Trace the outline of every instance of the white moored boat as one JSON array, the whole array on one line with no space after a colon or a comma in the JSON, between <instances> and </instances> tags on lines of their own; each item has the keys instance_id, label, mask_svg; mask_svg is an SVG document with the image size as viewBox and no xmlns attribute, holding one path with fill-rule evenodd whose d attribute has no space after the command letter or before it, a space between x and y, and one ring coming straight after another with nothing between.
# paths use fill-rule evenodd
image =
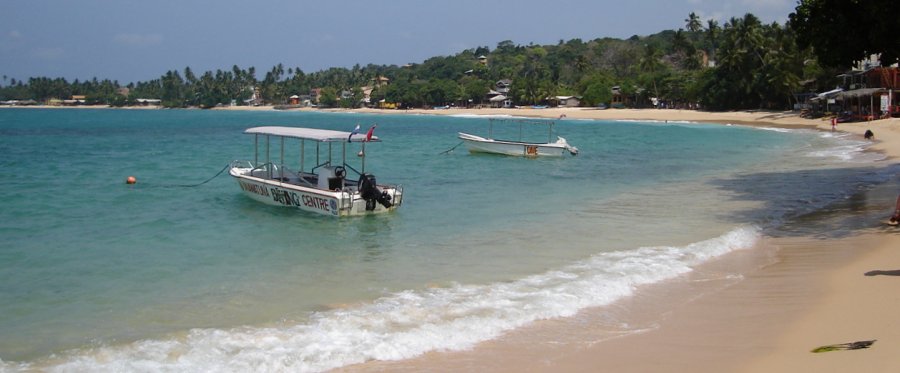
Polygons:
<instances>
[{"instance_id":1,"label":"white moored boat","mask_svg":"<svg viewBox=\"0 0 900 373\"><path fill-rule=\"evenodd\" d=\"M553 134L552 126L555 124L551 121L535 121L519 120L513 121L519 124L519 140L507 140L493 139L493 124L496 119L491 119L488 138L461 132L457 135L466 145L470 152L477 152L499 154L514 156L536 157L541 156L554 156L561 157L567 154L575 155L579 152L577 148L568 144L565 138L557 136L556 142L551 142ZM523 126L533 124L547 125L549 128L549 137L546 143L522 141L522 134Z\"/></svg>"},{"instance_id":2,"label":"white moored boat","mask_svg":"<svg viewBox=\"0 0 900 373\"><path fill-rule=\"evenodd\" d=\"M381 141L372 134L372 127L367 134L319 129L273 126L248 128L244 133L254 135L254 161L240 160L231 163L229 172L244 193L251 198L270 205L285 206L332 216L352 216L382 213L396 210L402 203L402 185L377 184L374 176L365 171L366 143ZM292 170L285 166L285 139L299 139L299 171ZM360 151L352 154L360 158L361 167L358 171L346 163L348 147L359 145ZM278 160L271 160L270 153L273 138L280 147ZM307 159L307 141L315 145L314 159ZM333 151L340 150L339 160L333 160ZM261 147L264 152L264 160L259 160ZM308 160L312 166L307 171L305 166Z\"/></svg>"}]
</instances>

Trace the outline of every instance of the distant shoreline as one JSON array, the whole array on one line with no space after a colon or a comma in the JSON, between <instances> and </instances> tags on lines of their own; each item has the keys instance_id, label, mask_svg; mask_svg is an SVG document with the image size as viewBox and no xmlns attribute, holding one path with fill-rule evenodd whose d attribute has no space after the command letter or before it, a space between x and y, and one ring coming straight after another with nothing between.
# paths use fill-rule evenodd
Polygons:
<instances>
[{"instance_id":1,"label":"distant shoreline","mask_svg":"<svg viewBox=\"0 0 900 373\"><path fill-rule=\"evenodd\" d=\"M484 108L480 109L464 108L432 109L346 109L290 108L283 111L333 112L396 115L412 114L418 115L495 116L526 117L565 120L622 120L672 122L690 122L763 126L790 129L804 128L831 131L830 121L826 119L809 119L800 117L799 113L790 111L776 111L754 110L715 112L695 110L667 109L601 109L577 107L579 108ZM881 152L892 158L900 158L900 117L866 122L839 123L835 130L862 136L867 129L874 130L876 139L869 149ZM28 106L0 106L0 109L111 109L134 110L164 110L165 108L154 106L111 107L106 105L54 106L36 105ZM226 106L209 109L190 108L174 110L281 111L270 105L263 106Z\"/></svg>"},{"instance_id":2,"label":"distant shoreline","mask_svg":"<svg viewBox=\"0 0 900 373\"><path fill-rule=\"evenodd\" d=\"M140 109L142 110L147 109L151 110L160 109L165 109L158 106L135 106L115 107L107 105L74 105L70 106L54 105L0 105L0 109L122 109L126 110L135 109Z\"/></svg>"}]
</instances>

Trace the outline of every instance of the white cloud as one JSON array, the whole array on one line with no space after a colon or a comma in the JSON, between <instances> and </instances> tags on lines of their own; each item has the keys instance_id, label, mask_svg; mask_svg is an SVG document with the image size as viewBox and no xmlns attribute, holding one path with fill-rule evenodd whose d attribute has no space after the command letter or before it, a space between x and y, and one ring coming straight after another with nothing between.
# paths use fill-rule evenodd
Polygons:
<instances>
[{"instance_id":1,"label":"white cloud","mask_svg":"<svg viewBox=\"0 0 900 373\"><path fill-rule=\"evenodd\" d=\"M693 11L703 20L705 26L706 21L710 19L714 19L718 21L721 26L732 17L739 18L743 17L746 13L751 13L761 19L764 24L772 21L783 22L786 20L788 14L795 10L796 0L719 0L714 2L703 0L685 0L686 3L693 7Z\"/></svg>"},{"instance_id":2,"label":"white cloud","mask_svg":"<svg viewBox=\"0 0 900 373\"><path fill-rule=\"evenodd\" d=\"M113 37L113 41L122 45L135 46L149 46L162 44L163 36L159 34L118 34Z\"/></svg>"}]
</instances>

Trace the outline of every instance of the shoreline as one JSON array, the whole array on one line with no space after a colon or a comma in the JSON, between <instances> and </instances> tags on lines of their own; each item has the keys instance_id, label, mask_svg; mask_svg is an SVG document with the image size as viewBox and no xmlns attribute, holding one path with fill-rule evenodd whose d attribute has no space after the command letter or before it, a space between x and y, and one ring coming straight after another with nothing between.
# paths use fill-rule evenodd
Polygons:
<instances>
[{"instance_id":1,"label":"shoreline","mask_svg":"<svg viewBox=\"0 0 900 373\"><path fill-rule=\"evenodd\" d=\"M411 114L424 115L455 115L508 116L566 120L621 120L671 122L690 122L716 124L729 124L790 129L810 129L831 132L830 120L824 118L814 119L801 118L798 113L789 111L773 111L753 110L722 112L714 112L674 109L615 109L571 108L521 109L462 109L452 108L435 110L420 109L400 110L358 109L323 109L319 111L395 115ZM866 122L839 123L834 130L838 132L845 132L858 135L861 140L866 130L871 129L876 135L870 150L882 152L890 159L900 158L900 149L895 145L900 145L900 117Z\"/></svg>"},{"instance_id":2,"label":"shoreline","mask_svg":"<svg viewBox=\"0 0 900 373\"><path fill-rule=\"evenodd\" d=\"M893 314L900 306L900 297L894 294L900 279L900 229L873 221L870 227L841 238L788 237L764 238L754 260L764 260L770 254L772 260L747 271L739 281L723 282L661 314L649 315L652 326L644 332L594 340L580 345L569 345L549 351L534 348L532 342L541 341L544 347L557 343L547 337L560 335L569 326L603 318L602 312L587 310L567 320L547 320L475 346L471 351L433 352L405 361L374 361L338 369L342 371L454 371L465 370L498 371L631 371L638 372L713 371L780 372L813 371L897 370L900 365L891 352L900 347L900 322ZM337 112L395 115L463 115L528 117L567 120L621 120L676 121L832 131L829 120L800 118L796 113L760 111L715 112L669 109L630 109L550 108L546 109L445 109L441 110L313 109L292 109L288 111ZM835 130L860 137L870 128L876 136L868 150L886 154L885 164L894 164L900 156L900 118L839 124ZM864 193L865 210L883 212L886 220L897 198L897 177L889 183ZM819 346L877 339L870 349L813 354L809 351ZM698 271L739 262L747 255L734 253L699 267ZM646 302L651 306L662 298L625 299L629 306ZM212 110L275 110L270 106L222 108ZM661 286L648 292L666 293L669 288ZM687 287L680 294L694 296Z\"/></svg>"},{"instance_id":3,"label":"shoreline","mask_svg":"<svg viewBox=\"0 0 900 373\"><path fill-rule=\"evenodd\" d=\"M571 345L564 353L552 347L546 336L558 336L566 330L557 320L545 321L492 341L481 343L469 351L434 352L409 360L390 362L375 361L339 369L343 371L449 371L468 370L553 372L558 371L582 371L663 372L704 371L789 372L813 370L838 371L870 370L891 371L900 368L892 353L900 344L900 323L892 313L900 307L900 297L891 295L900 280L900 230L872 221L872 226L847 237L822 239L811 237L764 237L762 247L752 250L773 255L772 262L746 272L741 280L714 289L665 312L650 330L580 345ZM751 111L718 113L685 110L629 109L458 109L394 111L365 109L342 111L360 113L438 115L501 115L548 118L615 120L681 121L831 131L829 120L800 118L796 113ZM839 123L835 130L863 137L865 131L871 129L876 137L868 150L885 154L885 164L894 163L900 156L900 119L893 118L869 122ZM883 210L886 218L893 209L897 193L895 180L865 193L867 208L874 211ZM820 346L874 339L878 341L867 349L813 354L811 350ZM602 318L602 311L587 310L561 324ZM733 254L701 266L698 271L740 259L744 254ZM544 349L530 347L542 342ZM650 289L650 293L670 290Z\"/></svg>"},{"instance_id":4,"label":"shoreline","mask_svg":"<svg viewBox=\"0 0 900 373\"><path fill-rule=\"evenodd\" d=\"M717 124L732 124L793 129L813 129L823 131L832 131L830 122L827 118L811 119L801 118L797 112L787 111L746 110L740 111L717 112L677 109L611 109L577 108L546 108L542 109L522 108L501 109L497 108L467 109L463 108L391 110L387 109L335 109L295 108L278 110L273 106L226 106L209 109L196 109L192 108L176 110L197 110L315 112L351 113L393 115L456 115L489 116L506 116L566 120L614 120L691 122ZM865 122L840 123L836 126L835 131L854 134L862 138L866 130L871 129L875 134L875 139L869 150L883 153L890 159L900 158L900 127L900 118L891 118ZM104 109L139 110L166 110L157 106L131 107L115 108L104 105L82 106L0 106L0 109Z\"/></svg>"}]
</instances>

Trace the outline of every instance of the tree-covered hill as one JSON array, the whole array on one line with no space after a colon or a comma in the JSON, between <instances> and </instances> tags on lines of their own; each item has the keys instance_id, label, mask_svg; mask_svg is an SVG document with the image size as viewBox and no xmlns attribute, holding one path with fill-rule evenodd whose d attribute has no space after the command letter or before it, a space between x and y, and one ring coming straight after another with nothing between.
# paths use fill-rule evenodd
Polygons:
<instances>
[{"instance_id":1,"label":"tree-covered hill","mask_svg":"<svg viewBox=\"0 0 900 373\"><path fill-rule=\"evenodd\" d=\"M454 105L463 106L486 104L487 93L501 80L512 81L508 97L517 105L543 104L549 96L578 95L586 107L609 102L612 98L612 87L617 87L627 106L646 107L656 102L678 107L700 107L713 110L750 109L784 109L792 107L795 93L826 90L834 87L838 68L822 68L806 36L799 38L807 48L798 48L797 21L789 28L778 23L764 24L753 14L732 18L720 25L714 20L703 21L692 12L684 20L685 28L625 39L606 38L561 40L555 45L519 45L507 40L499 42L495 48L479 47L406 65L357 65L350 68L335 68L309 73L279 64L263 74L261 81L254 67L202 72L199 76L188 67L182 71L172 70L153 80L124 85L106 80L68 82L64 79L36 78L20 81L4 79L0 89L0 100L27 100L67 99L74 95L85 95L87 103L130 105L137 98L159 98L166 107L211 107L233 103L242 105L255 94L265 104L287 104L291 95L308 95L312 89L320 89L319 104L323 106L357 107L363 104L363 87L371 88L370 102L386 101L409 107ZM808 17L808 4L819 0L806 0L797 7ZM387 77L389 85L375 84L378 77Z\"/></svg>"}]
</instances>

